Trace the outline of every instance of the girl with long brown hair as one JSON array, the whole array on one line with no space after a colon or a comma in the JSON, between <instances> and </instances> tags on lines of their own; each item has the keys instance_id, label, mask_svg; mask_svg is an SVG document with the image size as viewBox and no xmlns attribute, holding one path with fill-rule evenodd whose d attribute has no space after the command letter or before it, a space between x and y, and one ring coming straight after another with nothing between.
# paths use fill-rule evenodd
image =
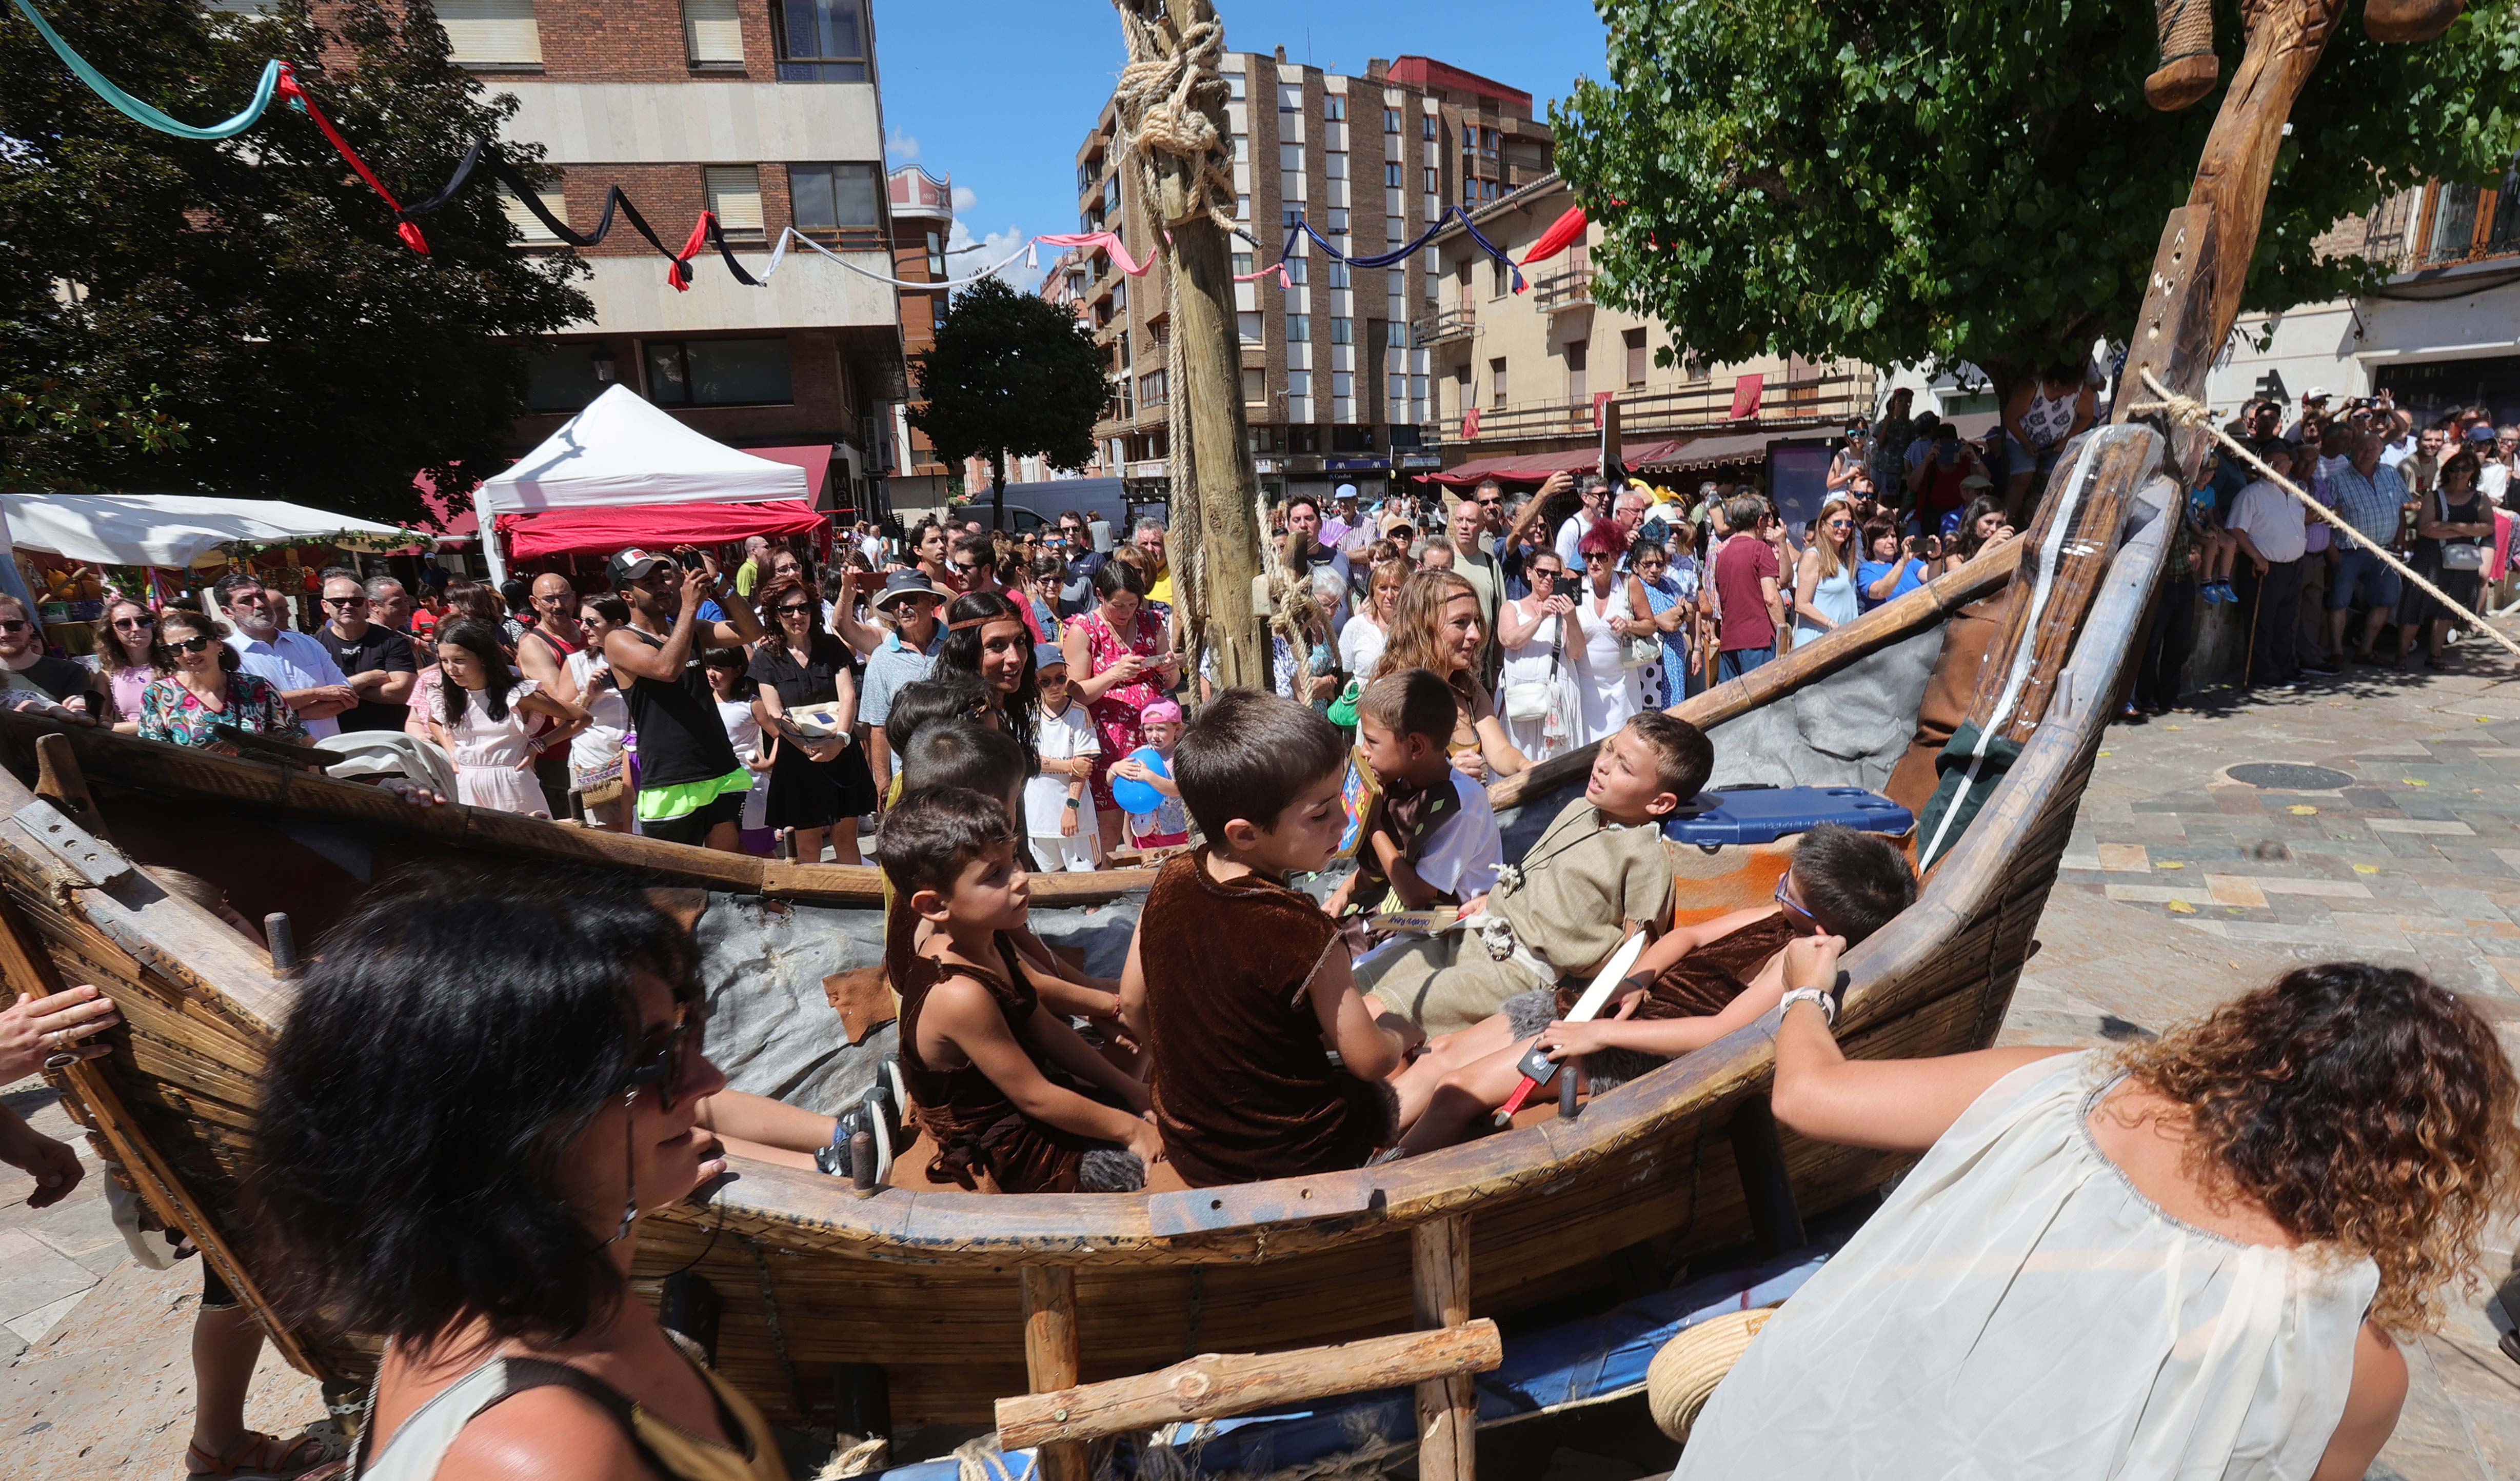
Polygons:
<instances>
[{"instance_id":1,"label":"girl with long brown hair","mask_svg":"<svg viewBox=\"0 0 2520 1481\"><path fill-rule=\"evenodd\" d=\"M1423 667L1446 681L1456 696L1457 722L1451 743L1454 765L1476 781L1521 772L1530 762L1507 735L1490 696L1475 669L1487 635L1479 592L1466 578L1451 571L1418 571L1403 584L1380 658L1370 678Z\"/></svg>"},{"instance_id":2,"label":"girl with long brown hair","mask_svg":"<svg viewBox=\"0 0 2520 1481\"><path fill-rule=\"evenodd\" d=\"M2111 1053L2013 1047L1920 1060L1847 1060L1832 1038L1839 940L1817 936L1788 946L1772 1103L1778 1120L1818 1141L1924 1155L1869 1222L1765 1329L1716 1392L1692 1434L1676 1477L2117 1476L2359 1479L2393 1430L2408 1380L2396 1338L2439 1325L2444 1288L2467 1277L2520 1175L2520 1084L2493 1028L2474 1008L2415 971L2352 962L2300 967L2157 1038Z\"/></svg>"}]
</instances>

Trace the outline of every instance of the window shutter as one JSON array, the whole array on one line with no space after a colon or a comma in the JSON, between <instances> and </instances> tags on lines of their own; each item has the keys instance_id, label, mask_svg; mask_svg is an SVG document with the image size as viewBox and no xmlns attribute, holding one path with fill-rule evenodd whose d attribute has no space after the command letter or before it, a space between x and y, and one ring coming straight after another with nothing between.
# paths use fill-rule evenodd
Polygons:
<instances>
[{"instance_id":1,"label":"window shutter","mask_svg":"<svg viewBox=\"0 0 2520 1481\"><path fill-rule=\"evenodd\" d=\"M542 60L533 0L438 0L436 10L449 41L450 60L460 64L490 66L539 66Z\"/></svg>"},{"instance_id":2,"label":"window shutter","mask_svg":"<svg viewBox=\"0 0 2520 1481\"><path fill-rule=\"evenodd\" d=\"M502 184L500 191L502 205L510 222L517 227L523 241L528 244L554 244L562 240L544 224L512 190ZM537 186L536 196L550 212L563 221L567 219L563 191L558 183Z\"/></svg>"},{"instance_id":3,"label":"window shutter","mask_svg":"<svg viewBox=\"0 0 2520 1481\"><path fill-rule=\"evenodd\" d=\"M730 236L761 236L765 230L757 166L709 166L703 171L708 207L716 216L723 230Z\"/></svg>"},{"instance_id":4,"label":"window shutter","mask_svg":"<svg viewBox=\"0 0 2520 1481\"><path fill-rule=\"evenodd\" d=\"M742 64L744 58L737 0L684 0L689 61L698 64Z\"/></svg>"}]
</instances>

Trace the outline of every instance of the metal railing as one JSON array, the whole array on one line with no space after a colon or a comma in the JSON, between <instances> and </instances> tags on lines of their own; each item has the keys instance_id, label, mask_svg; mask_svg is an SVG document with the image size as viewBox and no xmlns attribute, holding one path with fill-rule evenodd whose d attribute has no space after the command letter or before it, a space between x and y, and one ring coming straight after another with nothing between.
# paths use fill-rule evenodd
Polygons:
<instances>
[{"instance_id":1,"label":"metal railing","mask_svg":"<svg viewBox=\"0 0 2520 1481\"><path fill-rule=\"evenodd\" d=\"M1790 381L1777 380L1764 382L1755 419L1732 418L1733 385L1730 379L1663 390L1631 389L1617 392L1622 437L1633 438L1642 433L1837 426L1872 415L1877 392L1876 375L1869 368ZM1446 419L1446 429L1478 443L1568 436L1595 427L1594 400L1589 396L1579 400L1554 400L1482 409L1475 438L1468 436L1459 416Z\"/></svg>"},{"instance_id":2,"label":"metal railing","mask_svg":"<svg viewBox=\"0 0 2520 1481\"><path fill-rule=\"evenodd\" d=\"M1552 313L1593 304L1593 269L1580 256L1566 268L1531 282L1535 305L1542 313Z\"/></svg>"},{"instance_id":3,"label":"metal railing","mask_svg":"<svg viewBox=\"0 0 2520 1481\"><path fill-rule=\"evenodd\" d=\"M1419 347L1427 347L1470 337L1475 333L1476 316L1474 307L1464 306L1417 319L1412 325L1413 343Z\"/></svg>"}]
</instances>

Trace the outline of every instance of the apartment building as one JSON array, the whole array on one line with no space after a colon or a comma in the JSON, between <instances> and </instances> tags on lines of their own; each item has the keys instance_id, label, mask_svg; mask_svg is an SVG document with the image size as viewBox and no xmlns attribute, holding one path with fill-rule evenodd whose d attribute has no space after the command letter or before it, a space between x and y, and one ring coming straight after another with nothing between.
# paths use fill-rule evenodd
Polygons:
<instances>
[{"instance_id":1,"label":"apartment building","mask_svg":"<svg viewBox=\"0 0 2520 1481\"><path fill-rule=\"evenodd\" d=\"M1513 293L1509 273L1455 221L1440 234L1432 249L1441 261L1426 309L1413 324L1412 338L1432 361L1428 423L1440 438L1448 474L1588 466L1598 454L1600 405L1615 397L1630 464L1666 476L1728 468L1747 476L1778 458L1797 475L1816 457L1824 475L1827 442L1851 421L1872 416L1880 378L1868 366L1764 355L1738 364L1711 363L1674 340L1661 325L1595 299L1592 253L1603 231L1592 222L1583 241L1524 270L1529 292ZM1575 202L1571 190L1552 171L1472 211L1478 230L1517 262ZM1676 351L1670 366L1657 363L1666 347Z\"/></svg>"},{"instance_id":2,"label":"apartment building","mask_svg":"<svg viewBox=\"0 0 2520 1481\"><path fill-rule=\"evenodd\" d=\"M1279 260L1293 223L1306 220L1349 256L1380 255L1417 240L1450 203L1486 204L1550 170L1554 147L1527 93L1420 56L1370 61L1362 77L1287 62L1282 46L1272 53L1229 53L1219 65L1228 87L1238 219L1250 239L1234 243L1234 273L1246 275ZM1434 247L1374 270L1333 261L1300 238L1283 262L1287 274L1236 285L1243 397L1262 486L1277 496L1352 481L1368 489L1436 466L1431 354L1410 333L1434 303L1442 269ZM1110 352L1114 398L1095 432L1109 471L1126 478L1133 499L1163 498L1168 472L1167 295L1160 263L1142 278L1127 278L1107 251L1062 266L1060 292L1079 304ZM1139 260L1154 255L1158 238L1127 157L1115 112L1107 105L1076 153L1081 231L1115 231Z\"/></svg>"},{"instance_id":3,"label":"apartment building","mask_svg":"<svg viewBox=\"0 0 2520 1481\"><path fill-rule=\"evenodd\" d=\"M913 163L892 170L887 178L894 277L910 283L942 283L949 277L947 247L953 233L951 177L939 178ZM917 512L945 508L953 470L941 460L925 434L911 426L907 416L919 403L903 399L889 406L888 446L890 514L915 516ZM914 359L932 345L935 326L950 290L904 287L896 291L904 358Z\"/></svg>"},{"instance_id":4,"label":"apartment building","mask_svg":"<svg viewBox=\"0 0 2520 1481\"><path fill-rule=\"evenodd\" d=\"M742 258L754 267L788 227L881 275L895 265L871 13L861 0L436 0L454 60L519 103L507 137L543 145L542 201L581 232L595 225L609 188L621 185L660 235L677 247L703 207L715 211ZM792 250L764 288L737 284L710 252L696 262L688 292L669 288L663 259L622 221L605 242L580 252L592 268L593 321L555 337L534 360L528 413L514 431L518 449L531 446L612 382L626 383L705 434L736 446L831 449L819 498L846 515L881 506L895 412L906 393L898 304L893 289L809 250ZM509 202L527 250L556 250L561 245L519 202Z\"/></svg>"},{"instance_id":5,"label":"apartment building","mask_svg":"<svg viewBox=\"0 0 2520 1481\"><path fill-rule=\"evenodd\" d=\"M2366 216L2341 222L2320 241L2325 250L2370 257L2392 269L2386 284L2368 295L2243 317L2208 379L2208 401L2222 412L2254 395L2274 396L2297 406L2303 392L2321 387L2340 400L2388 390L2424 425L2456 409L2484 405L2499 426L2520 423L2520 157L2499 183L2485 187L2430 182L2386 199Z\"/></svg>"}]
</instances>

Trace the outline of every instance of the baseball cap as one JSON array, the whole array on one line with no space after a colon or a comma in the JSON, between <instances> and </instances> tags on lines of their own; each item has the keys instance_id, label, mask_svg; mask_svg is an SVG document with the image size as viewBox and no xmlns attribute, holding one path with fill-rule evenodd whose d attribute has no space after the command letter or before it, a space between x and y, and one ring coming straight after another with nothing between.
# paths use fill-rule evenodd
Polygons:
<instances>
[{"instance_id":1,"label":"baseball cap","mask_svg":"<svg viewBox=\"0 0 2520 1481\"><path fill-rule=\"evenodd\" d=\"M914 567L893 572L887 579L883 590L874 598L871 606L879 612L901 600L913 596L924 596L941 600L943 595L930 584L922 572Z\"/></svg>"},{"instance_id":2,"label":"baseball cap","mask_svg":"<svg viewBox=\"0 0 2520 1481\"><path fill-rule=\"evenodd\" d=\"M2497 433L2494 427L2485 424L2479 424L2471 426L2465 434L2466 440L2473 442L2490 442L2496 440Z\"/></svg>"},{"instance_id":3,"label":"baseball cap","mask_svg":"<svg viewBox=\"0 0 2520 1481\"><path fill-rule=\"evenodd\" d=\"M2308 402L2323 401L2330 398L2331 392L2323 386L2312 386L2303 393L2303 401Z\"/></svg>"},{"instance_id":4,"label":"baseball cap","mask_svg":"<svg viewBox=\"0 0 2520 1481\"><path fill-rule=\"evenodd\" d=\"M670 563L668 558L651 553L642 548L632 547L615 553L607 563L611 581L616 587L636 582L643 579L659 567Z\"/></svg>"},{"instance_id":5,"label":"baseball cap","mask_svg":"<svg viewBox=\"0 0 2520 1481\"><path fill-rule=\"evenodd\" d=\"M1034 646L1034 665L1037 674L1054 664L1066 665L1068 661L1060 648L1057 644L1039 643Z\"/></svg>"},{"instance_id":6,"label":"baseball cap","mask_svg":"<svg viewBox=\"0 0 2520 1481\"><path fill-rule=\"evenodd\" d=\"M1142 724L1181 724L1185 721L1182 709L1177 702L1167 699L1160 699L1144 706L1139 717Z\"/></svg>"},{"instance_id":7,"label":"baseball cap","mask_svg":"<svg viewBox=\"0 0 2520 1481\"><path fill-rule=\"evenodd\" d=\"M1351 483L1341 483L1335 487L1333 494L1334 501L1353 501L1359 496L1356 486Z\"/></svg>"}]
</instances>

